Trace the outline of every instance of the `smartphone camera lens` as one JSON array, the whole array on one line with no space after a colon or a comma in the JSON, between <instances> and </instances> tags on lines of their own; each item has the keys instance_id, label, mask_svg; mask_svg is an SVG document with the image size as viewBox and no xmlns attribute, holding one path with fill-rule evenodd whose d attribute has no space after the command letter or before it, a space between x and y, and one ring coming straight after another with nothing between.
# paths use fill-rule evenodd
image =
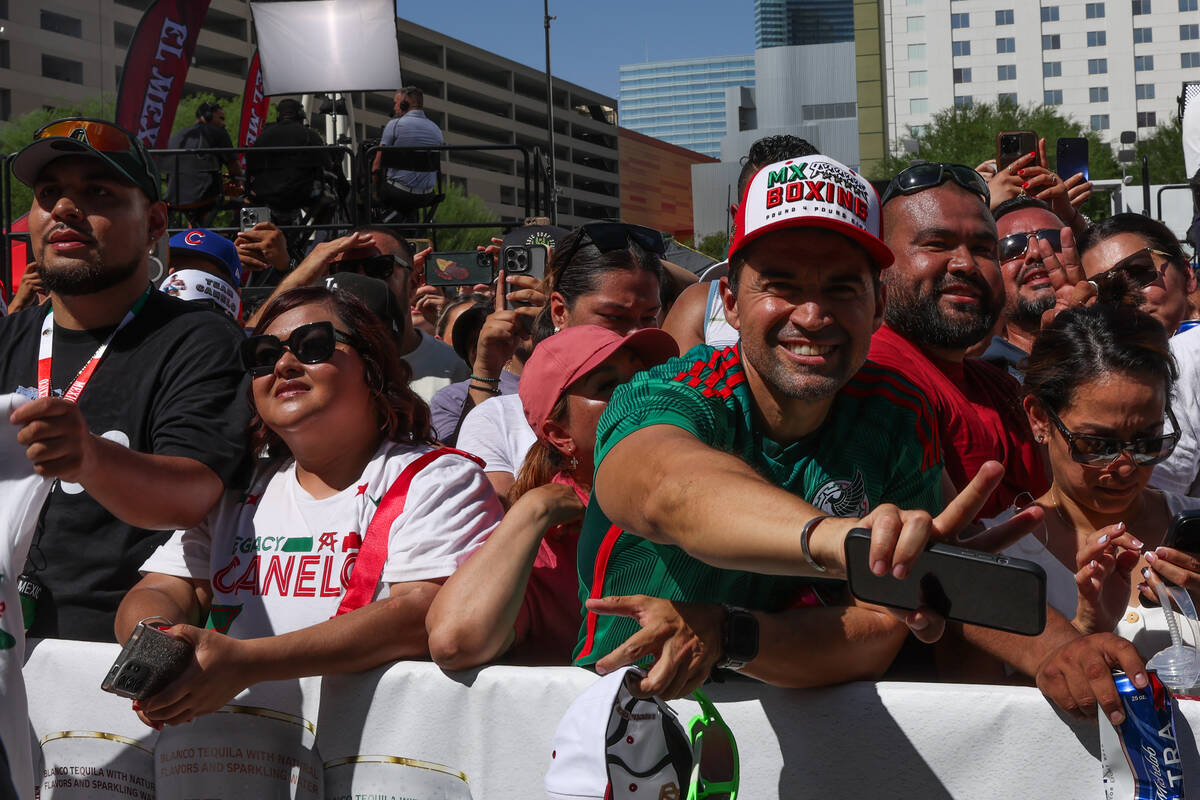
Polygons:
<instances>
[{"instance_id":1,"label":"smartphone camera lens","mask_svg":"<svg viewBox=\"0 0 1200 800\"><path fill-rule=\"evenodd\" d=\"M527 254L523 248L518 248L514 247L507 250L504 255L505 267L506 271L512 273L522 273L528 271Z\"/></svg>"}]
</instances>

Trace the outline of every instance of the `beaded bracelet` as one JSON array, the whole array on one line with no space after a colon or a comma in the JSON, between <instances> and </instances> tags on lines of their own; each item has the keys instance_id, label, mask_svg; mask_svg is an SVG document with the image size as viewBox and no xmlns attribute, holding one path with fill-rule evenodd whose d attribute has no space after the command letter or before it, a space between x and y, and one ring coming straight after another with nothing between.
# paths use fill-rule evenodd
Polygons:
<instances>
[{"instance_id":1,"label":"beaded bracelet","mask_svg":"<svg viewBox=\"0 0 1200 800\"><path fill-rule=\"evenodd\" d=\"M490 378L472 374L469 376L470 380L475 380L487 383L496 384L500 383L501 378Z\"/></svg>"}]
</instances>

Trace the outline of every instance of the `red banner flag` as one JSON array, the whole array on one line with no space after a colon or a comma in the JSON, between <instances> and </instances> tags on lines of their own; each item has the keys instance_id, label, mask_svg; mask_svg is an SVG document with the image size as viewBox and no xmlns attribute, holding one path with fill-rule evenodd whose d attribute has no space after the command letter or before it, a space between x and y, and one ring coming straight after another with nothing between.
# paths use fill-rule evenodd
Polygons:
<instances>
[{"instance_id":1,"label":"red banner flag","mask_svg":"<svg viewBox=\"0 0 1200 800\"><path fill-rule=\"evenodd\" d=\"M6 302L10 300L23 276L32 251L29 249L27 239L14 237L9 239L10 275L5 279L10 279L10 285L5 286L7 297L0 298ZM28 212L12 222L10 229L11 233L15 234L28 233Z\"/></svg>"},{"instance_id":2,"label":"red banner flag","mask_svg":"<svg viewBox=\"0 0 1200 800\"><path fill-rule=\"evenodd\" d=\"M122 73L116 109L116 123L135 133L147 148L165 147L169 139L177 106L182 95L185 79L202 23L211 0L156 0L145 12L131 41Z\"/></svg>"},{"instance_id":3,"label":"red banner flag","mask_svg":"<svg viewBox=\"0 0 1200 800\"><path fill-rule=\"evenodd\" d=\"M256 49L251 61L243 94L243 102L237 147L252 147L263 128L269 105L269 99L264 93L262 75L260 67L259 54ZM238 157L243 169L245 169L245 154L241 153Z\"/></svg>"}]
</instances>

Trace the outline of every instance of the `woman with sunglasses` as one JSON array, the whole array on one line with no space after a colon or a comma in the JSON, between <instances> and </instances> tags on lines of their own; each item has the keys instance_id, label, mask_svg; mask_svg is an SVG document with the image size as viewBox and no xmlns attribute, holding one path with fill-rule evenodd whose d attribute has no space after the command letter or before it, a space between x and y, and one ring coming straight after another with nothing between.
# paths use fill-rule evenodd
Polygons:
<instances>
[{"instance_id":1,"label":"woman with sunglasses","mask_svg":"<svg viewBox=\"0 0 1200 800\"><path fill-rule=\"evenodd\" d=\"M509 494L513 503L492 537L447 581L426 618L433 659L445 669L465 669L497 658L514 648L522 662L568 665L580 626L576 549L581 519L591 491L596 427L614 389L638 372L679 354L674 340L662 330L644 329L625 335L594 325L573 326L539 343L522 373L519 396L527 423L538 435Z\"/></svg>"},{"instance_id":2,"label":"woman with sunglasses","mask_svg":"<svg viewBox=\"0 0 1200 800\"><path fill-rule=\"evenodd\" d=\"M241 691L262 681L362 670L396 659L428 657L424 617L442 582L479 546L501 517L501 507L478 466L458 452L431 448L429 410L408 387L409 373L384 325L348 292L308 286L286 292L271 302L242 349L242 360L251 377L254 451L265 454L246 492L227 494L200 526L178 532L142 566L143 578L123 599L114 629L123 643L139 620L164 617L170 634L194 645L194 659L185 673L157 695L134 705L148 725L177 724L220 708Z\"/></svg>"},{"instance_id":3,"label":"woman with sunglasses","mask_svg":"<svg viewBox=\"0 0 1200 800\"><path fill-rule=\"evenodd\" d=\"M661 234L647 227L618 222L589 222L562 239L547 268L544 290L547 301L533 324L533 340L539 342L558 330L579 325L596 325L621 334L659 327L664 270L660 257L665 249ZM499 374L480 374L479 358L470 384L472 400L478 404L464 417L456 446L484 460L486 473L499 494L506 496L527 453L537 437L526 421L518 395L499 396Z\"/></svg>"},{"instance_id":4,"label":"woman with sunglasses","mask_svg":"<svg viewBox=\"0 0 1200 800\"><path fill-rule=\"evenodd\" d=\"M1186 255L1173 233L1162 223L1140 214L1124 213L1111 216L1095 224L1078 240L1083 269L1088 279L1101 286L1118 277L1140 289L1144 310L1156 318L1172 334L1169 347L1180 372L1171 404L1178 414L1180 439L1175 451L1154 470L1151 483L1165 490L1200 498L1200 330L1194 329L1176 333L1189 313L1188 295L1196 290L1197 280Z\"/></svg>"},{"instance_id":5,"label":"woman with sunglasses","mask_svg":"<svg viewBox=\"0 0 1200 800\"><path fill-rule=\"evenodd\" d=\"M1144 656L1153 654L1162 644L1146 642L1146 631L1164 626L1162 613L1145 614L1138 597L1155 598L1145 582L1151 571L1200 597L1200 561L1196 555L1161 546L1171 518L1180 510L1200 505L1200 501L1147 488L1153 466L1171 453L1177 439L1168 399L1176 376L1164 329L1154 318L1134 308L1103 303L1063 310L1037 339L1026 364L1024 405L1036 439L1046 445L1053 481L1048 492L1034 501L1045 510L1044 530L1029 535L1008 550L1006 554L1039 562L1047 572L1047 601L1086 634L1114 630L1137 645Z\"/></svg>"}]
</instances>

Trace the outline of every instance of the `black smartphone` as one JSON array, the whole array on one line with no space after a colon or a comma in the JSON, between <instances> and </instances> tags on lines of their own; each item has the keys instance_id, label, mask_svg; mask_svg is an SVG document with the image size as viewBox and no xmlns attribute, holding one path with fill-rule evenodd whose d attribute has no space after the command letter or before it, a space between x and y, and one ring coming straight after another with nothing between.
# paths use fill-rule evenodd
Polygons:
<instances>
[{"instance_id":1,"label":"black smartphone","mask_svg":"<svg viewBox=\"0 0 1200 800\"><path fill-rule=\"evenodd\" d=\"M269 207L244 207L239 210L239 229L244 232L253 229L259 222L271 222L271 213Z\"/></svg>"},{"instance_id":2,"label":"black smartphone","mask_svg":"<svg viewBox=\"0 0 1200 800\"><path fill-rule=\"evenodd\" d=\"M508 275L528 275L540 280L544 278L548 251L544 245L533 244L531 245L512 245L504 247L501 254L501 267Z\"/></svg>"},{"instance_id":3,"label":"black smartphone","mask_svg":"<svg viewBox=\"0 0 1200 800\"><path fill-rule=\"evenodd\" d=\"M1084 137L1064 137L1057 140L1056 149L1056 170L1059 177L1065 180L1079 173L1083 173L1085 181L1090 180L1089 173L1089 149L1088 140Z\"/></svg>"},{"instance_id":4,"label":"black smartphone","mask_svg":"<svg viewBox=\"0 0 1200 800\"><path fill-rule=\"evenodd\" d=\"M483 250L432 252L425 259L425 283L435 286L446 286L488 284L494 280L491 256Z\"/></svg>"},{"instance_id":5,"label":"black smartphone","mask_svg":"<svg viewBox=\"0 0 1200 800\"><path fill-rule=\"evenodd\" d=\"M1021 157L1032 152L1037 153L1038 141L1036 132L1029 130L1021 130L1017 131L1003 131L997 134L996 156L997 170L1003 170ZM1036 158L1033 164L1037 163Z\"/></svg>"},{"instance_id":6,"label":"black smartphone","mask_svg":"<svg viewBox=\"0 0 1200 800\"><path fill-rule=\"evenodd\" d=\"M1200 554L1200 509L1181 511L1173 518L1166 535L1163 545L1189 553Z\"/></svg>"},{"instance_id":7,"label":"black smartphone","mask_svg":"<svg viewBox=\"0 0 1200 800\"><path fill-rule=\"evenodd\" d=\"M856 528L848 534L845 544L848 586L858 600L910 611L924 605L951 620L1027 635L1037 635L1044 630L1046 619L1046 574L1040 565L1030 561L937 543L930 544L917 559L909 576L900 581L890 576L877 577L868 569L870 531Z\"/></svg>"},{"instance_id":8,"label":"black smartphone","mask_svg":"<svg viewBox=\"0 0 1200 800\"><path fill-rule=\"evenodd\" d=\"M138 623L102 683L101 690L121 696L141 700L155 695L177 678L191 664L193 653L191 645L166 633L157 627L144 620Z\"/></svg>"}]
</instances>

